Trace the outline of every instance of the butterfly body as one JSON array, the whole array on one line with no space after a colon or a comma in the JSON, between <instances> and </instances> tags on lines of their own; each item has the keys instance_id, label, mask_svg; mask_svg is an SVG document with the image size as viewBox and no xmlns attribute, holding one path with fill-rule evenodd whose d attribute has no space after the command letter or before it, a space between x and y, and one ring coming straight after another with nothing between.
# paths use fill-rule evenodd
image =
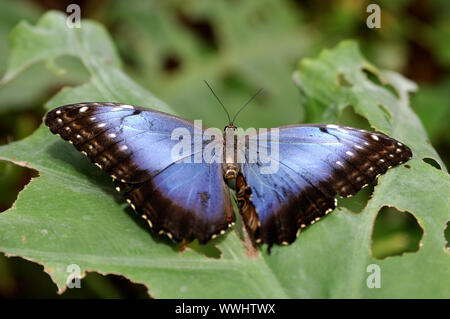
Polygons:
<instances>
[{"instance_id":1,"label":"butterfly body","mask_svg":"<svg viewBox=\"0 0 450 319\"><path fill-rule=\"evenodd\" d=\"M259 130L244 139L240 145L237 129L232 123L227 126L219 140L205 138L206 128L198 128L190 121L168 114L134 106L107 102L90 102L62 106L51 111L46 115L45 122L52 132L69 141L95 164L112 177L118 191L123 192L126 201L146 220L154 231L165 234L175 241L198 239L200 243L205 243L226 231L236 220L227 183L231 181L235 184L237 205L243 221L255 241L270 244L288 244L294 241L301 230L328 214L336 207L336 194L344 197L353 195L389 168L407 161L412 155L410 149L402 143L383 134L347 127L320 124L312 125L294 125L276 128L277 135L265 130ZM212 140L223 146L222 161L214 162L196 161L199 154L198 146L207 147ZM174 160L172 151L180 141L172 137L175 129L181 129L194 137L188 144L190 151ZM263 173L269 162L277 169L269 173ZM258 157L265 152L265 157Z\"/></svg>"},{"instance_id":2,"label":"butterfly body","mask_svg":"<svg viewBox=\"0 0 450 319\"><path fill-rule=\"evenodd\" d=\"M230 124L231 125L226 126L224 130L224 137L223 141L224 143L223 152L223 156L224 160L223 167L224 178L228 180L236 179L238 173L240 169L239 165L236 163L237 151L236 146L237 148L237 135L236 133L237 129L234 125Z\"/></svg>"}]
</instances>

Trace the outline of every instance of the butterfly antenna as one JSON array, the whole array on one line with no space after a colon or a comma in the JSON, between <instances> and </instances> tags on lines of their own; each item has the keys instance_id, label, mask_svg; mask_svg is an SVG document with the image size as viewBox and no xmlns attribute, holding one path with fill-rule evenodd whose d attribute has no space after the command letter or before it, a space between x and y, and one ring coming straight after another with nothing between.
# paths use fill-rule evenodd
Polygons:
<instances>
[{"instance_id":1,"label":"butterfly antenna","mask_svg":"<svg viewBox=\"0 0 450 319\"><path fill-rule=\"evenodd\" d=\"M222 102L221 101L214 91L205 79L204 81L205 83L211 91L218 101L223 108L227 115L229 122L230 123L232 123L230 119L230 117L229 113Z\"/></svg>"},{"instance_id":2,"label":"butterfly antenna","mask_svg":"<svg viewBox=\"0 0 450 319\"><path fill-rule=\"evenodd\" d=\"M233 123L240 112L255 98L263 89L264 88L260 88L244 105L240 108L233 118L234 119L230 122Z\"/></svg>"}]
</instances>

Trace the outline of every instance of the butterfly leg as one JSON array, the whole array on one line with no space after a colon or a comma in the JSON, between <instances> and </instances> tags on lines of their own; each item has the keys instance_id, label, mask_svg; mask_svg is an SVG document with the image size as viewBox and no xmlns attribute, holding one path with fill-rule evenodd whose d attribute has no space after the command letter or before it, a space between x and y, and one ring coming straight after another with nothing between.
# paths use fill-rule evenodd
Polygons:
<instances>
[{"instance_id":1,"label":"butterfly leg","mask_svg":"<svg viewBox=\"0 0 450 319\"><path fill-rule=\"evenodd\" d=\"M250 188L245 179L241 173L239 173L236 178L236 185L237 203L241 217L245 226L244 233L244 237L247 235L250 239L256 243L260 243L261 241L259 234L260 223L256 209L251 200L252 193Z\"/></svg>"}]
</instances>

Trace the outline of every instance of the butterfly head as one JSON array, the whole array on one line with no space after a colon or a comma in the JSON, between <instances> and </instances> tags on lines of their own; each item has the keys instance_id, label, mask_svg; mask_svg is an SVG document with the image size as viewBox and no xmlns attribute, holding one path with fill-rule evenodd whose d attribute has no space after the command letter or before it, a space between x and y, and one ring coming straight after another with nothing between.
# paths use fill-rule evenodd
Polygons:
<instances>
[{"instance_id":1,"label":"butterfly head","mask_svg":"<svg viewBox=\"0 0 450 319\"><path fill-rule=\"evenodd\" d=\"M233 123L229 123L228 125L224 127L224 131L225 135L229 134L233 134L234 135L237 130L237 128Z\"/></svg>"}]
</instances>

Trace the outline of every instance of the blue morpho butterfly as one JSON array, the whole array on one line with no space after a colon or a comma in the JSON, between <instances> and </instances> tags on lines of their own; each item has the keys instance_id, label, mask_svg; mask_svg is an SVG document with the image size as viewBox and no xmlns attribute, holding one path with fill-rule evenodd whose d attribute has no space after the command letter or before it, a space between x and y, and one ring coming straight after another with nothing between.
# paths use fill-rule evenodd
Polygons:
<instances>
[{"instance_id":1,"label":"blue morpho butterfly","mask_svg":"<svg viewBox=\"0 0 450 319\"><path fill-rule=\"evenodd\" d=\"M194 134L194 124L190 121L168 114L149 109L116 103L102 102L87 102L61 106L46 114L45 123L52 132L69 141L99 167L113 178L117 190L124 192L124 197L131 207L143 217L154 231L165 234L175 242L197 239L203 244L223 233L234 224L235 218L227 183L233 179L235 183L237 207L248 232L255 243L280 244L288 244L294 241L301 230L334 210L336 206L336 194L345 197L353 195L388 169L409 160L412 155L411 150L400 142L383 134L343 126L319 124L283 126L278 128L278 172L264 175L259 168L264 165L258 161L249 162L247 156L241 164L233 160L226 163L183 161L174 162L171 155L172 148L180 141L170 138L174 129L183 128ZM236 127L232 124L236 116L226 127L220 143L227 144L228 138L236 136ZM235 152L247 154L250 146L247 142L242 149L234 148ZM255 135L266 134L267 142L271 143L269 135L258 130ZM192 152L187 156L192 159L196 155Z\"/></svg>"}]
</instances>

